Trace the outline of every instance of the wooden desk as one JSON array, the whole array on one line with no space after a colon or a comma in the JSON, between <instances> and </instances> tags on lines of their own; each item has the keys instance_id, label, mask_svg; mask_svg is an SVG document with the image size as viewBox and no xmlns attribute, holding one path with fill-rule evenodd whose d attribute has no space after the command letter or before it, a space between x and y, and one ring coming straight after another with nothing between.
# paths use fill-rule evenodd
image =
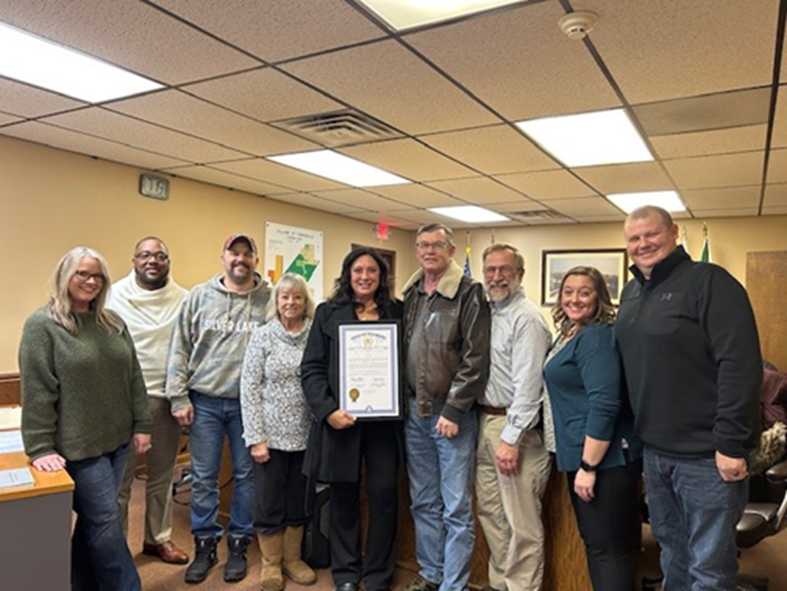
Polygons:
<instances>
[{"instance_id":1,"label":"wooden desk","mask_svg":"<svg viewBox=\"0 0 787 591\"><path fill-rule=\"evenodd\" d=\"M52 473L40 472L31 467L35 482L35 486L0 489L0 522L2 529L0 540L0 577L3 589L26 590L70 591L70 543L73 482L65 471ZM11 469L29 466L28 458L23 452L0 454L0 469Z\"/></svg>"}]
</instances>

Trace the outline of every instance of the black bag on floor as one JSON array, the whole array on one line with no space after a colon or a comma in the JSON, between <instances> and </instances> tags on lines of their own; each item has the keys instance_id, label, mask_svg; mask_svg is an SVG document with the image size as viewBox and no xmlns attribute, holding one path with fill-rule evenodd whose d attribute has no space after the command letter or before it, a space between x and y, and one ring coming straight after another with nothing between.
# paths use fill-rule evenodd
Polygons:
<instances>
[{"instance_id":1,"label":"black bag on floor","mask_svg":"<svg viewBox=\"0 0 787 591\"><path fill-rule=\"evenodd\" d=\"M330 488L326 485L318 485L312 507L312 520L306 525L302 547L302 557L313 569L330 568L329 510Z\"/></svg>"}]
</instances>

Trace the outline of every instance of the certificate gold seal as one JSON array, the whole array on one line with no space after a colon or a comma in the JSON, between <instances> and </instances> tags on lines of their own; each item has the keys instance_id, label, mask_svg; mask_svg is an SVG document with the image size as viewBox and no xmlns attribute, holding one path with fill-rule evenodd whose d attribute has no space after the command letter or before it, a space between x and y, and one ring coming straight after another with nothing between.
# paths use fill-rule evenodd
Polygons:
<instances>
[{"instance_id":1,"label":"certificate gold seal","mask_svg":"<svg viewBox=\"0 0 787 591\"><path fill-rule=\"evenodd\" d=\"M356 388L352 388L349 392L349 396L352 401L355 403L360 396L360 391Z\"/></svg>"}]
</instances>

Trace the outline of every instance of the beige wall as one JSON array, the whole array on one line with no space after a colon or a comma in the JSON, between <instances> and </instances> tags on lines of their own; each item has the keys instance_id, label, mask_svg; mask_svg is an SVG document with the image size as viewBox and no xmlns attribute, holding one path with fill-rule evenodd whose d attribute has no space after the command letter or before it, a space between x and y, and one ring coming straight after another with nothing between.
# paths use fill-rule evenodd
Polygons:
<instances>
[{"instance_id":1,"label":"beige wall","mask_svg":"<svg viewBox=\"0 0 787 591\"><path fill-rule=\"evenodd\" d=\"M703 221L707 222L711 247L711 260L729 270L741 283L746 284L746 256L747 252L787 251L787 216L769 216L757 218L721 218L705 220L677 220L678 224L686 226L688 248L692 257L698 260L702 246L702 231ZM573 226L544 226L524 228L496 229L494 235L495 242L510 242L520 249L526 260L525 290L529 298L537 304L541 303L541 280L542 250L610 248L624 248L622 223ZM473 231L471 237L472 254L471 259L473 275L481 279L481 256L484 248L491 243L492 233L488 231ZM462 251L465 239L463 232L457 232L457 240ZM542 308L543 313L549 319L549 309Z\"/></svg>"},{"instance_id":2,"label":"beige wall","mask_svg":"<svg viewBox=\"0 0 787 591\"><path fill-rule=\"evenodd\" d=\"M414 262L412 255L412 233L394 230L389 241L379 242L373 238L373 223L349 219L184 179L171 179L170 200L163 202L142 197L137 192L139 169L111 163L0 136L0 253L0 373L17 372L17 349L23 323L27 316L46 301L51 273L60 257L69 249L80 244L95 248L107 258L113 278L119 278L130 272L132 247L144 235L158 235L168 243L173 261L173 275L183 286L190 287L220 271L219 257L223 240L232 233L245 232L253 236L263 250L265 223L269 221L322 231L324 235L324 294L328 294L351 243L369 244L397 251L397 290L408 277Z\"/></svg>"}]
</instances>

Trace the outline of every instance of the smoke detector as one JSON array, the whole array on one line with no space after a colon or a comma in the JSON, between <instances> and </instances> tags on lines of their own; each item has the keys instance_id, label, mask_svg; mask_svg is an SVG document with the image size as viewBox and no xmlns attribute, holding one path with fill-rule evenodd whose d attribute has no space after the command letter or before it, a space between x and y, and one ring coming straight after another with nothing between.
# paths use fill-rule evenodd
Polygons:
<instances>
[{"instance_id":1,"label":"smoke detector","mask_svg":"<svg viewBox=\"0 0 787 591\"><path fill-rule=\"evenodd\" d=\"M565 15L558 20L558 25L563 32L572 40L583 40L591 30L593 26L599 18L598 14L588 11L577 11Z\"/></svg>"}]
</instances>

